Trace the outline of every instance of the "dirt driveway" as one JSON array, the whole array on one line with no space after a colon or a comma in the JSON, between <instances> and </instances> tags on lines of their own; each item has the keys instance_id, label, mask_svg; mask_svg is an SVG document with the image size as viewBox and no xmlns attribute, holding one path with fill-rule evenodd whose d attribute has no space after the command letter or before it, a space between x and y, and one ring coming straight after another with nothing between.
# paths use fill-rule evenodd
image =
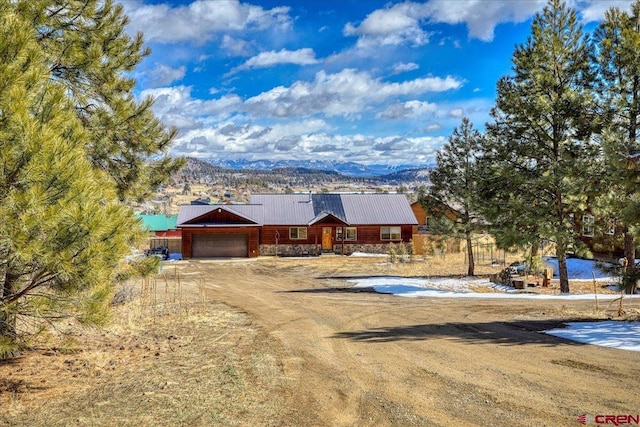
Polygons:
<instances>
[{"instance_id":1,"label":"dirt driveway","mask_svg":"<svg viewBox=\"0 0 640 427\"><path fill-rule=\"evenodd\" d=\"M203 277L208 299L230 305L249 314L255 324L278 343L278 353L286 379L283 424L306 426L456 425L473 426L579 426L578 415L587 414L587 422L597 415L638 414L640 410L638 386L640 353L578 344L538 332L558 325L560 321L579 319L593 312L593 302L546 300L411 299L351 289L342 278L349 275L394 274L378 261L337 257L333 259L282 259L264 258L246 261L185 261L172 268L183 275L186 290L190 287L188 277Z\"/></svg>"}]
</instances>

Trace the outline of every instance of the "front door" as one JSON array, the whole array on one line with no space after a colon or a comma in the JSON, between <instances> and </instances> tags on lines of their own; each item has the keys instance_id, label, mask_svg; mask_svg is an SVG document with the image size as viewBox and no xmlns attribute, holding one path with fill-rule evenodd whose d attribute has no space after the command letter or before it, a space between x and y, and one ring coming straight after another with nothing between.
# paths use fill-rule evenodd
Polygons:
<instances>
[{"instance_id":1,"label":"front door","mask_svg":"<svg viewBox=\"0 0 640 427\"><path fill-rule=\"evenodd\" d=\"M322 249L325 250L331 250L333 249L332 238L332 228L330 227L323 227L322 230Z\"/></svg>"}]
</instances>

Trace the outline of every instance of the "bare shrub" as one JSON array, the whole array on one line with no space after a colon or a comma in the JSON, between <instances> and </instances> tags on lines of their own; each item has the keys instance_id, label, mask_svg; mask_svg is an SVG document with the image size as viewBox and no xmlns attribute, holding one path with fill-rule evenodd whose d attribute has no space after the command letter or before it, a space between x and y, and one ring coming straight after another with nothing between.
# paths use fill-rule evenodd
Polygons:
<instances>
[{"instance_id":1,"label":"bare shrub","mask_svg":"<svg viewBox=\"0 0 640 427\"><path fill-rule=\"evenodd\" d=\"M126 303L132 301L136 296L136 292L134 287L131 283L127 282L119 285L112 299L111 305L118 305Z\"/></svg>"}]
</instances>

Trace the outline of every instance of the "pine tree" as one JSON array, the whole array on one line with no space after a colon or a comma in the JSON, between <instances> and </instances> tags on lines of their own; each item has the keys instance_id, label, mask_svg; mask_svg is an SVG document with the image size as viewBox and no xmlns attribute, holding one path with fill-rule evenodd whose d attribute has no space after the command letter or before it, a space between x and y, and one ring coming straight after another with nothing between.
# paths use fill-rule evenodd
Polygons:
<instances>
[{"instance_id":1,"label":"pine tree","mask_svg":"<svg viewBox=\"0 0 640 427\"><path fill-rule=\"evenodd\" d=\"M555 244L559 267L560 290L564 293L569 292L569 288L566 260L567 252L578 243L573 216L585 208L592 186L593 163L598 157L597 145L591 140L596 116L594 98L590 89L593 85L592 48L579 23L575 12L559 0L552 0L533 19L531 35L525 44L516 47L513 56L513 75L503 77L498 81L496 106L492 112L493 123L488 125L487 164L487 180L492 180L498 185L495 202L511 215L522 229L513 231L531 239L546 238Z\"/></svg>"},{"instance_id":2,"label":"pine tree","mask_svg":"<svg viewBox=\"0 0 640 427\"><path fill-rule=\"evenodd\" d=\"M428 190L428 194L421 201L426 210L435 213L432 232L439 234L465 239L467 246L468 275L473 277L475 267L472 237L477 230L481 222L478 216L477 189L478 175L477 160L482 144L483 136L476 130L468 119L464 117L459 128L455 128L448 142L436 154L436 168L430 172L430 180L432 185ZM460 217L455 221L445 219L446 211L459 213Z\"/></svg>"},{"instance_id":3,"label":"pine tree","mask_svg":"<svg viewBox=\"0 0 640 427\"><path fill-rule=\"evenodd\" d=\"M140 234L139 224L130 210L120 203L115 190L107 184L106 173L93 167L85 154L89 138L66 94L66 87L50 78L50 72L45 62L46 54L38 44L30 22L17 13L12 0L0 0L0 224L0 357L7 356L17 349L25 332L38 329L43 322L72 318L84 323L99 324L106 319L117 268Z\"/></svg>"},{"instance_id":4,"label":"pine tree","mask_svg":"<svg viewBox=\"0 0 640 427\"><path fill-rule=\"evenodd\" d=\"M608 9L604 21L595 32L594 38L598 48L597 62L599 79L597 88L603 107L602 117L606 118L603 128L602 141L606 174L603 174L603 185L602 196L598 198L599 218L609 218L608 226L619 225L624 235L624 256L630 261L623 278L624 289L631 294L636 289L635 270L636 244L634 234L639 231L634 226L640 219L640 166L637 159L640 154L640 59L638 55L640 51L640 0L632 5L630 14L615 8Z\"/></svg>"},{"instance_id":5,"label":"pine tree","mask_svg":"<svg viewBox=\"0 0 640 427\"><path fill-rule=\"evenodd\" d=\"M50 79L63 85L73 100L77 115L91 140L86 149L88 158L95 167L107 172L121 200L141 201L182 166L183 160L167 157L166 152L177 132L177 129L167 129L152 113L153 98L137 101L133 93L135 82L131 74L149 51L143 44L142 34L138 34L132 38L124 31L128 21L121 4L114 5L111 0L17 0L14 5L18 13L32 24L32 30L45 55L44 59L50 71Z\"/></svg>"}]
</instances>

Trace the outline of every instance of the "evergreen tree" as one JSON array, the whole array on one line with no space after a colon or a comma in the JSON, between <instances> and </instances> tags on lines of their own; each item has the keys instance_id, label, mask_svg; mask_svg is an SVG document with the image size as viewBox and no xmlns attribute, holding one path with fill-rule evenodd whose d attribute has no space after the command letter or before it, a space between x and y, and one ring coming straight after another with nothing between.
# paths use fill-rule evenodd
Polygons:
<instances>
[{"instance_id":1,"label":"evergreen tree","mask_svg":"<svg viewBox=\"0 0 640 427\"><path fill-rule=\"evenodd\" d=\"M37 331L43 322L73 318L83 323L96 324L105 320L118 267L140 234L140 226L132 212L119 202L115 190L107 184L106 173L93 167L86 155L89 135L68 99L66 87L50 78L50 71L46 65L46 54L38 44L31 23L17 12L12 0L0 0L0 224L0 357L7 356L17 349L26 330Z\"/></svg>"},{"instance_id":2,"label":"evergreen tree","mask_svg":"<svg viewBox=\"0 0 640 427\"><path fill-rule=\"evenodd\" d=\"M624 236L624 255L629 261L623 279L623 287L631 294L636 289L635 270L636 244L634 234L638 232L635 226L640 219L640 166L638 162L640 154L640 56L640 0L632 5L630 14L615 8L609 9L606 13L604 22L596 29L594 38L598 49L597 61L599 78L597 87L603 107L602 116L606 118L602 135L602 142L606 175L603 174L604 189L598 200L598 217L609 219L608 227L619 224Z\"/></svg>"},{"instance_id":3,"label":"evergreen tree","mask_svg":"<svg viewBox=\"0 0 640 427\"><path fill-rule=\"evenodd\" d=\"M13 3L18 13L31 23L33 32L45 55L44 59L50 71L50 79L63 85L74 103L77 115L89 136L90 143L86 148L88 158L95 167L107 172L121 200L142 201L184 163L181 159L172 159L166 156L166 151L177 133L176 129L167 129L152 113L153 98L136 101L133 92L135 81L130 76L140 62L150 51L144 47L141 33L132 38L124 31L128 21L121 5L114 5L112 0L19 0Z\"/></svg>"},{"instance_id":4,"label":"evergreen tree","mask_svg":"<svg viewBox=\"0 0 640 427\"><path fill-rule=\"evenodd\" d=\"M464 117L459 128L455 128L448 142L436 154L436 168L430 172L430 180L432 185L428 190L426 197L422 197L421 202L425 209L436 214L432 223L432 232L439 234L465 239L467 245L468 275L473 277L475 265L473 253L472 238L480 223L477 205L477 183L478 179L477 160L482 144L483 136L476 130L468 119ZM459 213L460 217L455 221L446 218L446 211Z\"/></svg>"},{"instance_id":5,"label":"evergreen tree","mask_svg":"<svg viewBox=\"0 0 640 427\"><path fill-rule=\"evenodd\" d=\"M584 34L575 12L559 0L550 0L543 10L534 17L531 35L525 43L516 47L513 56L513 75L503 77L498 81L496 106L492 112L493 123L488 125L487 155L483 162L489 172L485 179L498 184L495 201L515 219L523 237L532 239L547 238L555 244L559 267L560 290L565 294L569 289L566 261L567 252L578 243L573 220L575 213L584 209L589 193L593 188L591 177L594 161L599 155L592 138L596 114L591 89L593 81L591 44ZM484 191L489 188L485 182Z\"/></svg>"}]
</instances>

